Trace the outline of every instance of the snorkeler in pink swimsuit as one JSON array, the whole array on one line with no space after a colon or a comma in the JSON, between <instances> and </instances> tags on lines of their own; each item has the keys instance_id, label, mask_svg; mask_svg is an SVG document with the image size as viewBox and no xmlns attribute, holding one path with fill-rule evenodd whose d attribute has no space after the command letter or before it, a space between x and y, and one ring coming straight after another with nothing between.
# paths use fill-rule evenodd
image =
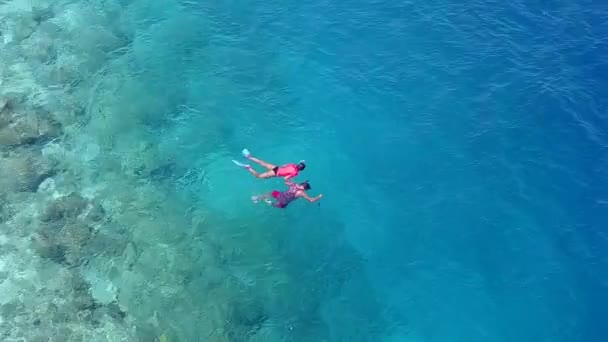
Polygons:
<instances>
[{"instance_id":1,"label":"snorkeler in pink swimsuit","mask_svg":"<svg viewBox=\"0 0 608 342\"><path fill-rule=\"evenodd\" d=\"M260 173L255 170L250 165L241 163L235 160L232 161L237 165L246 168L251 174L257 178L263 179L275 177L281 177L287 180L296 177L300 171L304 170L306 166L302 160L297 164L292 163L279 166L271 164L251 156L250 152L246 148L242 152L244 157L254 162L267 169L267 171Z\"/></svg>"}]
</instances>

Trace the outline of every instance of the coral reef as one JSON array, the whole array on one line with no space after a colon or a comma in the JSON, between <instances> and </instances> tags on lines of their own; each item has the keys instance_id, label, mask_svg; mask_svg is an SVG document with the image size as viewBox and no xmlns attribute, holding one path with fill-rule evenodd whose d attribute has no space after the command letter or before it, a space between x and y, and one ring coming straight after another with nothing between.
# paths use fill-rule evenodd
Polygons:
<instances>
[{"instance_id":1,"label":"coral reef","mask_svg":"<svg viewBox=\"0 0 608 342\"><path fill-rule=\"evenodd\" d=\"M182 190L202 177L203 172L187 158L176 154L177 146L196 142L199 153L211 156L223 137L233 134L221 118L200 116L194 122L202 127L201 131L180 140L173 136L196 111L182 108L189 91L171 71L172 63L188 63L189 52L182 41L201 39L198 34L181 30L177 17L165 20L173 26L152 25L138 19L138 12L147 13L156 3L111 1L99 3L55 2L41 0L25 5L17 1L1 2L0 77L0 305L0 340L38 341L318 341L331 339L330 327L322 319L322 305L341 290L359 270L363 261L340 237L340 224L330 221L315 225L305 236L290 236L281 228L290 225L285 217L272 222L232 217L210 209L209 203ZM371 328L361 323L358 336L350 336L350 341L364 340ZM170 89L152 80L167 76L176 84ZM134 35L143 29L158 39L153 43ZM169 56L164 43L179 49L186 57ZM148 57L152 53L167 54L160 64ZM221 107L211 101L200 107L215 110ZM175 36L175 40L164 41L157 38ZM182 13L189 21L196 22L192 15Z\"/></svg>"},{"instance_id":2,"label":"coral reef","mask_svg":"<svg viewBox=\"0 0 608 342\"><path fill-rule=\"evenodd\" d=\"M18 100L11 98L6 98L0 101L0 146L5 147L9 147L38 144L46 142L61 135L61 126L47 113L37 112L33 109L19 108Z\"/></svg>"},{"instance_id":3,"label":"coral reef","mask_svg":"<svg viewBox=\"0 0 608 342\"><path fill-rule=\"evenodd\" d=\"M25 192L32 192L36 191L38 187L45 179L54 175L57 171L55 163L47 159L38 151L19 149L6 153L8 154L0 158L0 191Z\"/></svg>"}]
</instances>

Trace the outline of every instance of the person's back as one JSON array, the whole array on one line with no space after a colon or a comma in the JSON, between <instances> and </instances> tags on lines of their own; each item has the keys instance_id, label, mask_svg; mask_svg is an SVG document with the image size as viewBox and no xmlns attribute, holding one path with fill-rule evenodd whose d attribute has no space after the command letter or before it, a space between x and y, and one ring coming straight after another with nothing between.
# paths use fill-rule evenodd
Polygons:
<instances>
[{"instance_id":1,"label":"person's back","mask_svg":"<svg viewBox=\"0 0 608 342\"><path fill-rule=\"evenodd\" d=\"M296 177L299 173L299 170L297 165L292 163L293 164L287 164L280 167L276 167L276 176L281 177L287 177L292 178Z\"/></svg>"},{"instance_id":2,"label":"person's back","mask_svg":"<svg viewBox=\"0 0 608 342\"><path fill-rule=\"evenodd\" d=\"M281 208L285 208L290 203L298 197L298 192L302 190L300 190L297 184L291 183L286 191L281 192L276 190L272 192L272 196L278 201L272 205Z\"/></svg>"}]
</instances>

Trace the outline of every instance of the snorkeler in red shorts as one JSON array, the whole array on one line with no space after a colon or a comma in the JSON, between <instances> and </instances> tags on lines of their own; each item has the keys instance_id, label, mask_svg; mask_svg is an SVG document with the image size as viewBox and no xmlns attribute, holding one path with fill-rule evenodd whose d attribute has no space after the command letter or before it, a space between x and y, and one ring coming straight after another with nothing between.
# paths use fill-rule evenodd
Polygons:
<instances>
[{"instance_id":1,"label":"snorkeler in red shorts","mask_svg":"<svg viewBox=\"0 0 608 342\"><path fill-rule=\"evenodd\" d=\"M306 166L302 160L297 164L292 163L280 166L274 165L253 157L247 149L243 149L242 153L244 157L254 162L267 169L267 171L260 173L253 169L250 165L241 163L235 160L232 161L237 165L246 168L251 174L257 178L263 179L275 177L281 177L287 180L296 177L300 171L304 170Z\"/></svg>"},{"instance_id":2,"label":"snorkeler in red shorts","mask_svg":"<svg viewBox=\"0 0 608 342\"><path fill-rule=\"evenodd\" d=\"M264 200L268 204L274 207L279 208L286 208L288 204L300 197L306 198L309 202L313 203L321 199L323 197L322 193L315 197L311 197L306 194L306 191L311 189L310 185L307 180L298 184L293 182L289 180L285 180L285 184L289 187L286 191L282 191L275 190L271 192L264 195L258 196L252 196L252 200L256 203L260 200ZM270 200L271 195L274 199L274 201Z\"/></svg>"}]
</instances>

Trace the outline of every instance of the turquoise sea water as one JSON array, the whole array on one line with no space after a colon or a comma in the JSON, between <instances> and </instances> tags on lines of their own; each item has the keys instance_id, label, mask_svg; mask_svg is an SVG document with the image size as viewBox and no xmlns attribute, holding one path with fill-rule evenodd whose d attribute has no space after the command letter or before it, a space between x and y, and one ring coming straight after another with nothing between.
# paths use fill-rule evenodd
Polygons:
<instances>
[{"instance_id":1,"label":"turquoise sea water","mask_svg":"<svg viewBox=\"0 0 608 342\"><path fill-rule=\"evenodd\" d=\"M131 340L145 340L165 334L172 341L601 341L607 340L608 274L606 119L608 60L608 6L593 2L403 1L218 2L188 1L82 1L58 2L21 44L5 38L4 58L31 64L33 79L51 93L44 105L63 119L64 135L41 149L49 156L61 145L64 169L53 178L58 187L93 195L113 217L97 228L128 245L110 257L93 252L76 270L87 281L97 302L117 303L127 320L121 326L136 330ZM246 147L257 157L278 164L306 159L307 167L297 179L310 180L312 195L324 194L319 206L299 200L284 210L252 204L250 196L284 188L279 179L258 180L232 163ZM32 40L42 36L52 41L48 60L30 52L47 45ZM70 121L61 115L71 107L81 108ZM5 80L18 79L16 66Z\"/></svg>"}]
</instances>

